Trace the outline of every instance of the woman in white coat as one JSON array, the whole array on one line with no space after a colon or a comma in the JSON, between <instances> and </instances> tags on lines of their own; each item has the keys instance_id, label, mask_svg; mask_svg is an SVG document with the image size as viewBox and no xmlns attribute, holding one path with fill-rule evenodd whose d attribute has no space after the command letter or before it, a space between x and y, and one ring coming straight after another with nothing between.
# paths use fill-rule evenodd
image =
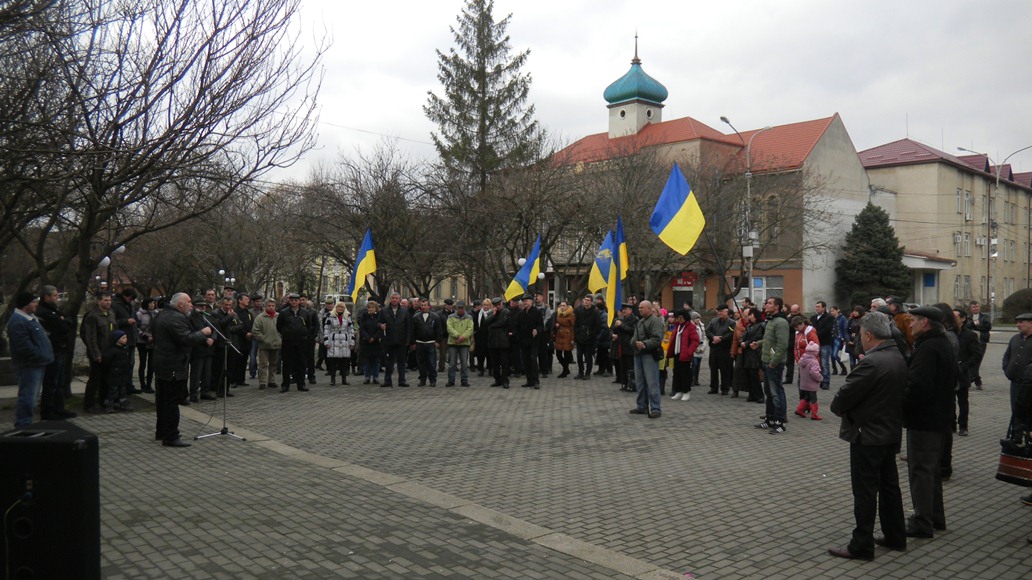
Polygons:
<instances>
[{"instance_id":1,"label":"woman in white coat","mask_svg":"<svg viewBox=\"0 0 1032 580\"><path fill-rule=\"evenodd\" d=\"M342 384L347 385L348 370L355 342L355 336L353 324L350 314L347 310L345 303L337 302L332 313L325 316L323 324L323 343L326 348L326 362L330 377L330 386L336 385L336 373L340 372Z\"/></svg>"}]
</instances>

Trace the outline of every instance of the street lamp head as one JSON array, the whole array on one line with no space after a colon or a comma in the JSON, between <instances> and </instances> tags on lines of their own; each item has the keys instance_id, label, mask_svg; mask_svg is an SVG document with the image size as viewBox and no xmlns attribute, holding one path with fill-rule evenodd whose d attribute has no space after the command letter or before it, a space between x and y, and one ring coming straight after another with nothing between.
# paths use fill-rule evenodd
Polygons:
<instances>
[{"instance_id":1,"label":"street lamp head","mask_svg":"<svg viewBox=\"0 0 1032 580\"><path fill-rule=\"evenodd\" d=\"M721 116L720 119L723 122L730 125L730 122L727 116Z\"/></svg>"}]
</instances>

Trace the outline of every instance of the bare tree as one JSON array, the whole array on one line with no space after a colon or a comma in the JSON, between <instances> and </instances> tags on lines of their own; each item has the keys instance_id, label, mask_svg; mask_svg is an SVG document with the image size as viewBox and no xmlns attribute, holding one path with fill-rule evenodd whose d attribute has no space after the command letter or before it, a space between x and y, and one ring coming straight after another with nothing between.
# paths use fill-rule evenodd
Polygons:
<instances>
[{"instance_id":1,"label":"bare tree","mask_svg":"<svg viewBox=\"0 0 1032 580\"><path fill-rule=\"evenodd\" d=\"M150 0L134 4L110 1L68 0L54 3L46 9L67 9L65 18L54 18L75 34L43 34L48 61L54 65L54 78L33 96L36 110L42 110L47 99L58 99L58 114L47 120L56 130L36 147L20 152L64 168L61 173L23 171L7 178L24 178L31 193L51 200L52 206L15 233L14 241L31 255L34 263L16 284L24 289L37 280L43 284L72 269L78 289L85 290L100 257L143 236L174 227L209 212L234 195L258 195L254 183L271 169L291 164L314 145L315 108L322 46L309 61L301 57L295 21L300 0L229 0L213 3L196 0ZM69 310L78 310L81 293L73 293Z\"/></svg>"}]
</instances>

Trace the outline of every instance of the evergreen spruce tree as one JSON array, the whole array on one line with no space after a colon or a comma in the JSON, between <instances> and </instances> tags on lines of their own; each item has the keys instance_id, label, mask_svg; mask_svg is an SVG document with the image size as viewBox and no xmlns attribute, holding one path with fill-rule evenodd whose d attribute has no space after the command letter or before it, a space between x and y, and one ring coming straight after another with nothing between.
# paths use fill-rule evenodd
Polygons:
<instances>
[{"instance_id":1,"label":"evergreen spruce tree","mask_svg":"<svg viewBox=\"0 0 1032 580\"><path fill-rule=\"evenodd\" d=\"M450 27L456 44L446 55L437 49L439 71L438 78L443 86L443 95L439 96L431 91L423 112L439 129L432 133L433 142L446 168L452 173L471 179L478 192L485 191L490 175L501 170L520 166L538 159L543 139L542 132L533 117L535 108L527 103L531 77L519 71L527 61L529 50L510 57L510 40L506 32L511 14L496 22L493 16L493 0L467 0L466 6L457 18L459 28Z\"/></svg>"},{"instance_id":2,"label":"evergreen spruce tree","mask_svg":"<svg viewBox=\"0 0 1032 580\"><path fill-rule=\"evenodd\" d=\"M836 267L836 294L848 297L847 306L859 304L866 307L874 297L896 296L906 299L911 292L911 271L902 261L903 249L890 223L888 214L878 206L869 203L857 216L851 230L847 235L843 256L838 261Z\"/></svg>"}]
</instances>

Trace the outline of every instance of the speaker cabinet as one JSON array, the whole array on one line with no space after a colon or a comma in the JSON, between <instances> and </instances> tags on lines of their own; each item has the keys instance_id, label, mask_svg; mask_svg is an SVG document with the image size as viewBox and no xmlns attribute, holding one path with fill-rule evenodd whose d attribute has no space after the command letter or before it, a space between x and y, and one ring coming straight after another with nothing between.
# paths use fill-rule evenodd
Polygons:
<instances>
[{"instance_id":1,"label":"speaker cabinet","mask_svg":"<svg viewBox=\"0 0 1032 580\"><path fill-rule=\"evenodd\" d=\"M100 579L100 563L99 449L97 437L68 421L39 422L30 426L0 433L0 511L3 515L3 548L0 553L5 578L16 580L38 580L62 578Z\"/></svg>"}]
</instances>

